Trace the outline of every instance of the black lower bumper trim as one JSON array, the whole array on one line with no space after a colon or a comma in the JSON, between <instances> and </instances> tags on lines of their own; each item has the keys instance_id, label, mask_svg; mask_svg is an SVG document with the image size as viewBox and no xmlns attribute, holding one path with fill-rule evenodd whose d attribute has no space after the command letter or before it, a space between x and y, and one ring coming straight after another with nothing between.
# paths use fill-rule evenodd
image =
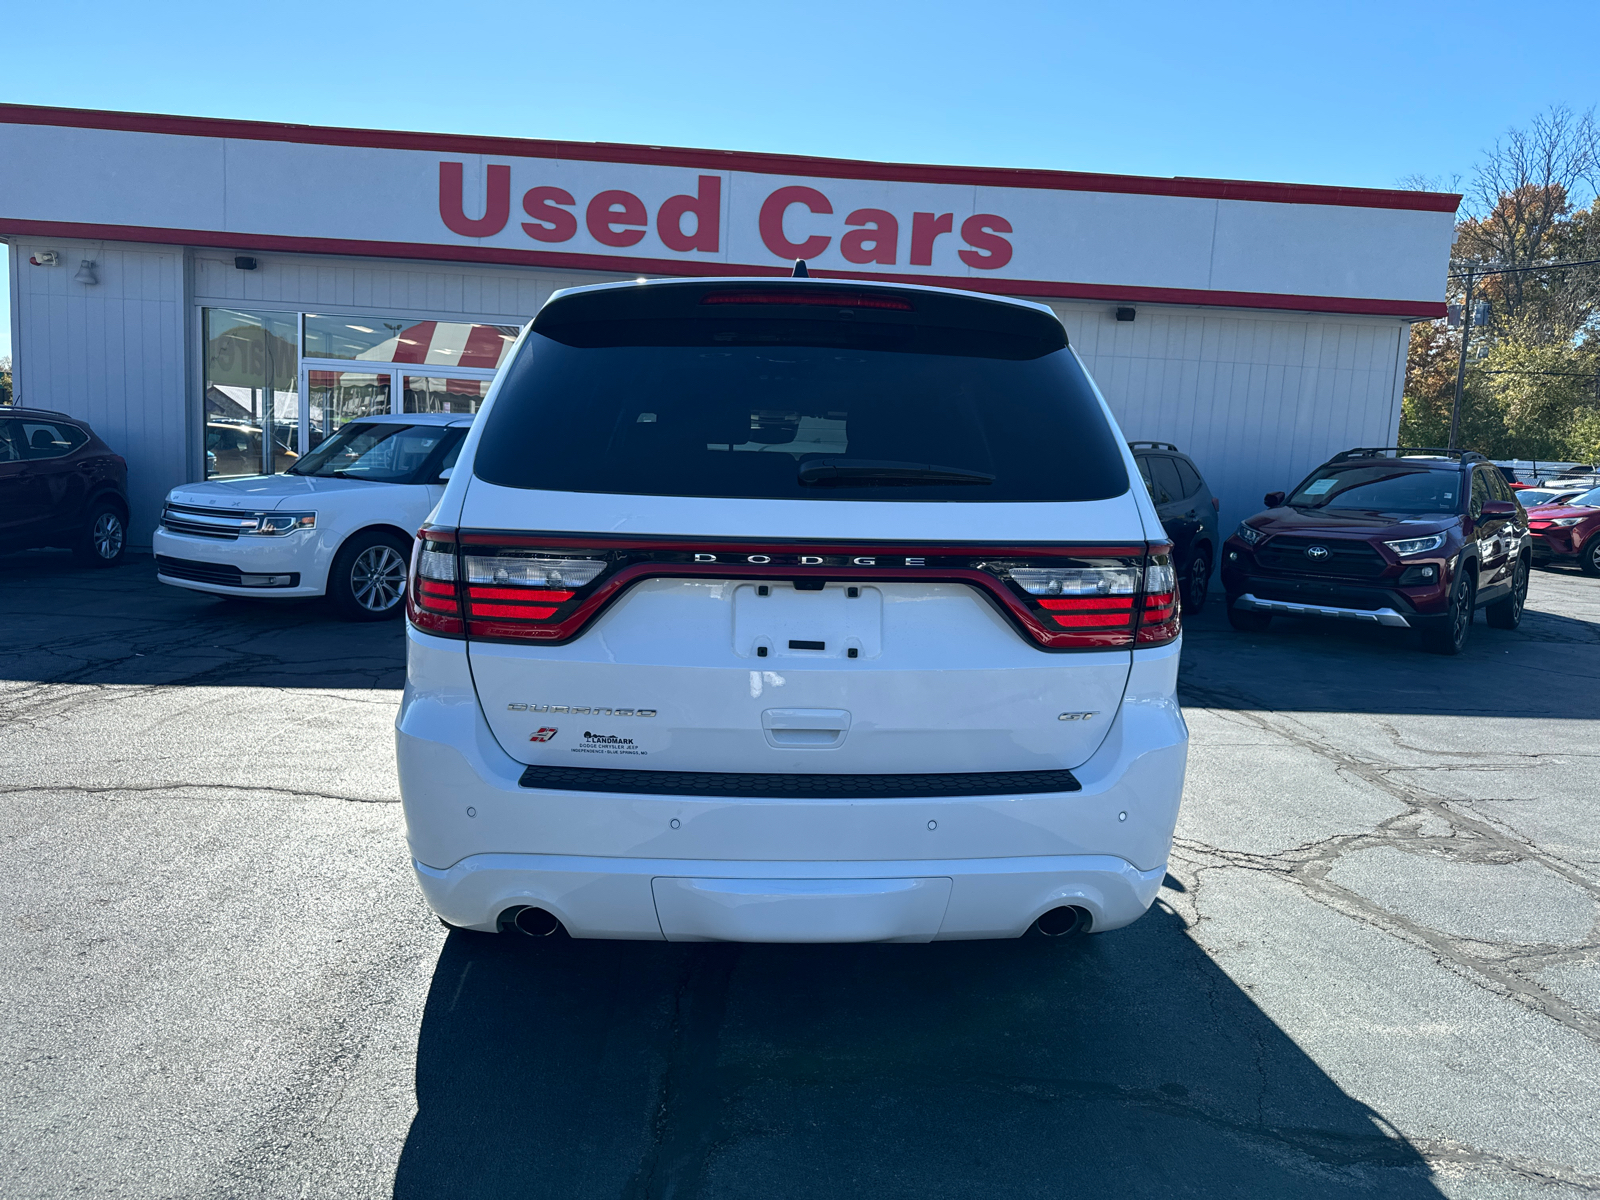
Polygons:
<instances>
[{"instance_id":1,"label":"black lower bumper trim","mask_svg":"<svg viewBox=\"0 0 1600 1200\"><path fill-rule=\"evenodd\" d=\"M918 774L801 774L690 772L542 766L527 766L519 781L521 787L566 791L746 798L822 798L845 799L957 797L1080 791L1081 785L1069 770Z\"/></svg>"},{"instance_id":2,"label":"black lower bumper trim","mask_svg":"<svg viewBox=\"0 0 1600 1200\"><path fill-rule=\"evenodd\" d=\"M290 588L299 586L301 576L299 572L244 573L236 565L211 563L156 555L157 574L170 578L193 582L240 588Z\"/></svg>"}]
</instances>

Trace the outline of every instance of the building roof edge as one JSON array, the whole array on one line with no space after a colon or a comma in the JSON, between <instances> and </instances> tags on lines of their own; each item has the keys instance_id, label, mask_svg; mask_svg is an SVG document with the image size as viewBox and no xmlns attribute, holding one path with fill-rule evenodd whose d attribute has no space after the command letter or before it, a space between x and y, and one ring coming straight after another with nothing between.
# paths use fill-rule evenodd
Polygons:
<instances>
[{"instance_id":1,"label":"building roof edge","mask_svg":"<svg viewBox=\"0 0 1600 1200\"><path fill-rule=\"evenodd\" d=\"M1283 204L1300 204L1455 213L1463 197L1451 193L1186 177L1167 178L1038 169L895 163L741 151L351 128L116 111L0 104L0 124L53 126L176 136L224 138L336 146L609 162L784 175L1197 198Z\"/></svg>"}]
</instances>

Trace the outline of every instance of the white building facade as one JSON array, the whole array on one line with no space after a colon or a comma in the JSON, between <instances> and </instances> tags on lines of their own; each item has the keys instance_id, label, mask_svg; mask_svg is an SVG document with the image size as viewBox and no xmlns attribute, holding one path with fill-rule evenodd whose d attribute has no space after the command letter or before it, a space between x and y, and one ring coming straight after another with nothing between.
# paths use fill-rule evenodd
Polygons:
<instances>
[{"instance_id":1,"label":"white building facade","mask_svg":"<svg viewBox=\"0 0 1600 1200\"><path fill-rule=\"evenodd\" d=\"M1432 193L871 163L735 153L334 129L0 105L0 235L8 244L16 402L79 416L129 459L133 544L147 544L167 489L202 477L281 469L346 420L375 411L471 411L517 330L557 288L634 276L786 275L798 257L818 276L906 280L1037 299L1054 307L1130 438L1172 442L1194 458L1223 502L1224 529L1341 448L1392 443L1397 432L1409 323L1444 315L1444 279L1459 196Z\"/></svg>"}]
</instances>

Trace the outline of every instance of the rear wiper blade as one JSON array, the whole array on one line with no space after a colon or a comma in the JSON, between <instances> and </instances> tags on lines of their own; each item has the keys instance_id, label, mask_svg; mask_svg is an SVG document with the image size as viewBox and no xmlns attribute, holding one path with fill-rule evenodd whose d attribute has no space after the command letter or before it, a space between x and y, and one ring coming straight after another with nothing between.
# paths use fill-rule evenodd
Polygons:
<instances>
[{"instance_id":1,"label":"rear wiper blade","mask_svg":"<svg viewBox=\"0 0 1600 1200\"><path fill-rule=\"evenodd\" d=\"M992 474L967 469L922 463L879 460L857 460L827 457L807 460L799 467L798 482L808 486L923 486L947 484L960 485L992 485L996 477Z\"/></svg>"}]
</instances>

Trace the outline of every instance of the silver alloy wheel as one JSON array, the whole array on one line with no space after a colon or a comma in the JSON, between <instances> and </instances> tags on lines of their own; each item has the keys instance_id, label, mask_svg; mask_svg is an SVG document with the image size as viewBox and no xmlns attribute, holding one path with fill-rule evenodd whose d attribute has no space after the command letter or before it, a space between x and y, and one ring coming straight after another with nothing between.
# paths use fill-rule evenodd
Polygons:
<instances>
[{"instance_id":1,"label":"silver alloy wheel","mask_svg":"<svg viewBox=\"0 0 1600 1200\"><path fill-rule=\"evenodd\" d=\"M1196 615L1204 608L1207 598L1211 573L1211 561L1208 554L1200 553L1195 555L1190 564L1188 586L1189 595L1188 604L1190 615Z\"/></svg>"},{"instance_id":2,"label":"silver alloy wheel","mask_svg":"<svg viewBox=\"0 0 1600 1200\"><path fill-rule=\"evenodd\" d=\"M1530 572L1528 560L1524 558L1519 558L1514 569L1512 595L1512 622L1513 626L1520 621L1524 610L1530 582Z\"/></svg>"},{"instance_id":3,"label":"silver alloy wheel","mask_svg":"<svg viewBox=\"0 0 1600 1200\"><path fill-rule=\"evenodd\" d=\"M96 520L91 532L91 543L96 554L102 559L108 561L115 559L121 551L124 540L124 530L120 518L113 512L103 512Z\"/></svg>"},{"instance_id":4,"label":"silver alloy wheel","mask_svg":"<svg viewBox=\"0 0 1600 1200\"><path fill-rule=\"evenodd\" d=\"M370 546L357 556L351 568L351 590L356 601L362 608L375 613L388 611L403 599L408 565L394 548L385 544Z\"/></svg>"},{"instance_id":5,"label":"silver alloy wheel","mask_svg":"<svg viewBox=\"0 0 1600 1200\"><path fill-rule=\"evenodd\" d=\"M1454 590L1454 602L1451 614L1451 630L1455 645L1460 648L1464 643L1474 615L1472 590L1470 578L1464 570L1459 573L1457 585Z\"/></svg>"}]
</instances>

